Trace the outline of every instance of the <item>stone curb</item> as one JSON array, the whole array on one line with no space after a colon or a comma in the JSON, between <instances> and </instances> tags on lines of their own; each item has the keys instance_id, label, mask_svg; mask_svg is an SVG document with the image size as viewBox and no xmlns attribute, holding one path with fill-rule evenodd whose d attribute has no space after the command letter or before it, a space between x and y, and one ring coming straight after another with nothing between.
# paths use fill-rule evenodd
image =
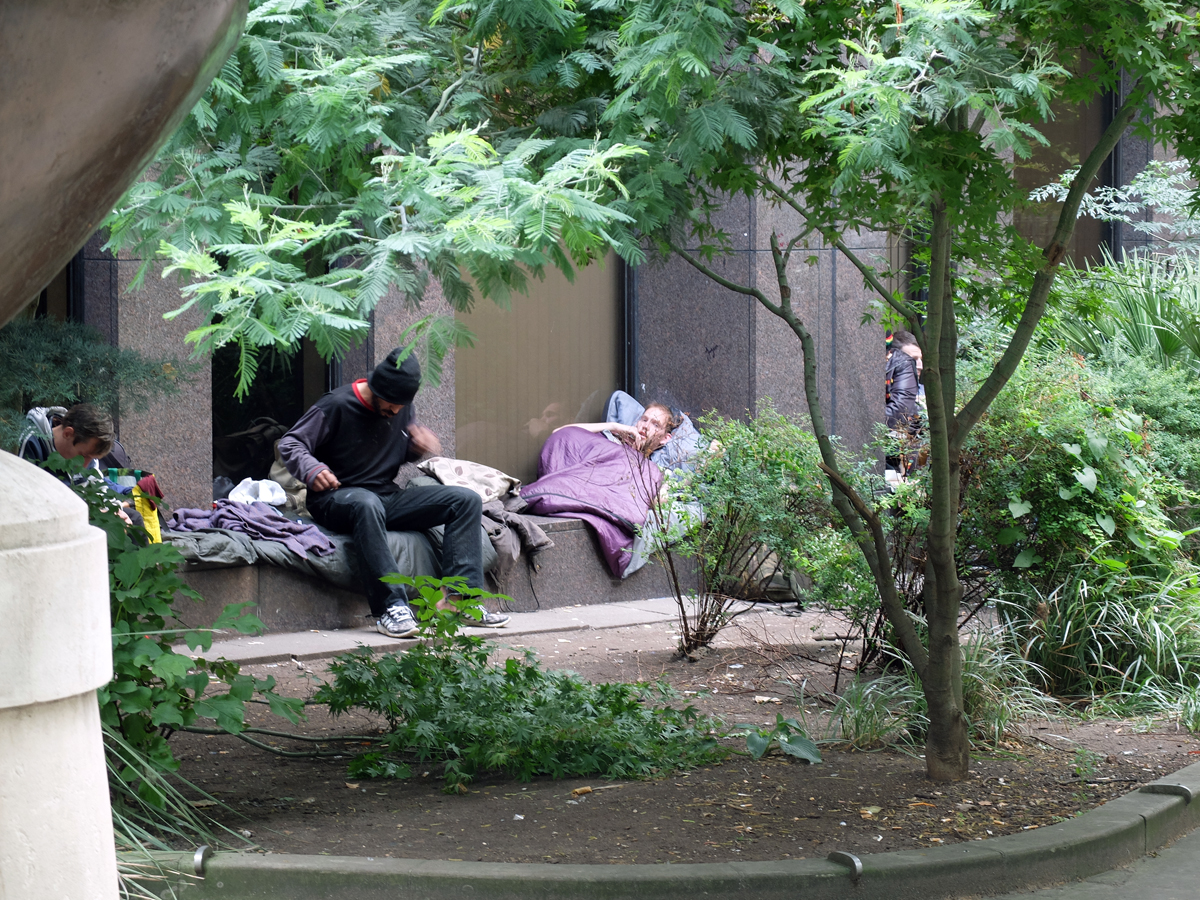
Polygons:
<instances>
[{"instance_id":1,"label":"stone curb","mask_svg":"<svg viewBox=\"0 0 1200 900\"><path fill-rule=\"evenodd\" d=\"M927 900L1007 893L1085 878L1134 861L1200 826L1200 802L1190 802L1191 793L1200 795L1199 762L1162 779L1159 785L1184 785L1177 795L1135 791L1066 822L1013 835L941 847L862 856L861 874L855 875L852 856L844 863L825 860L634 865L555 865L219 852L207 859L202 876L176 880L185 900L327 900L340 897L373 900L403 896L431 900L462 900L465 896L499 900L687 900L749 892L758 900ZM165 871L193 872L193 854L154 854Z\"/></svg>"}]
</instances>

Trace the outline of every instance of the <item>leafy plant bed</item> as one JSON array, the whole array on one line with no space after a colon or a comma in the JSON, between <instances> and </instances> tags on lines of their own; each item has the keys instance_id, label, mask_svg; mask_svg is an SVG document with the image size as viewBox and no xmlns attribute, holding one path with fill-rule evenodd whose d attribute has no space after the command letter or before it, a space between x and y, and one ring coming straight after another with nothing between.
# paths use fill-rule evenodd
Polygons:
<instances>
[{"instance_id":1,"label":"leafy plant bed","mask_svg":"<svg viewBox=\"0 0 1200 900\"><path fill-rule=\"evenodd\" d=\"M1031 738L973 756L969 781L936 786L924 779L923 760L895 751L857 752L822 746L824 762L814 767L774 754L759 760L736 754L723 762L650 780L536 779L527 783L481 776L461 796L444 794L440 770L419 768L408 780L349 779L348 758L363 749L361 742L338 742L339 735L374 735L382 721L356 712L334 719L315 707L297 732L323 738L343 759L280 758L228 736L177 734L172 740L184 776L227 806L200 806L268 852L527 862L600 863L706 862L816 857L835 849L871 853L979 839L1052 824L1193 762L1200 743L1183 733L1138 730L1137 722L1054 722L1029 725ZM694 664L674 658L665 626L513 637L536 652L547 666L560 665L596 681L663 677L681 692L710 691L690 699L702 713L759 725L802 714L779 684L781 654L807 666L810 678L832 681L829 667L803 658L830 656L784 616L762 616L755 632L731 628L712 654ZM274 674L285 696L307 696L328 661L312 661L303 670L293 663L246 666L256 678ZM289 752L310 749L311 744L257 734ZM249 724L278 728L278 720L248 709Z\"/></svg>"}]
</instances>

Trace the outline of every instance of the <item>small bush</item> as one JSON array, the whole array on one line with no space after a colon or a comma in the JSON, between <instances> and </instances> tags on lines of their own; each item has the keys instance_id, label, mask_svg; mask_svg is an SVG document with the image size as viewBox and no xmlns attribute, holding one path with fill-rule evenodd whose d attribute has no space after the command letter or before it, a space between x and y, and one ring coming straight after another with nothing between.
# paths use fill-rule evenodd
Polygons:
<instances>
[{"instance_id":1,"label":"small bush","mask_svg":"<svg viewBox=\"0 0 1200 900\"><path fill-rule=\"evenodd\" d=\"M149 544L145 530L127 525L118 515L114 496L99 478L72 482L72 489L88 504L89 522L107 534L109 589L112 629L113 679L98 691L101 721L110 734L119 735L133 754L109 747L109 761L127 756L141 761L138 766L122 763L114 787L114 799L163 808L160 773L179 769L167 740L174 731L195 724L200 717L214 719L219 727L235 735L243 729L245 704L255 695L269 703L271 710L295 723L300 718L301 701L278 696L273 678L259 679L240 673L238 664L224 660L194 659L175 650L175 642L184 641L190 649L211 649L214 629L232 628L243 633L261 633L262 621L244 611L247 604L230 604L210 627L168 627L168 620L185 621L187 616L179 600L200 598L178 575L182 557L171 544ZM54 453L45 466L57 474L78 477L82 471L82 458L68 461Z\"/></svg>"},{"instance_id":2,"label":"small bush","mask_svg":"<svg viewBox=\"0 0 1200 900\"><path fill-rule=\"evenodd\" d=\"M557 778L574 776L641 777L692 767L721 758L725 752L712 735L720 730L718 721L699 715L691 705L679 710L668 704L677 697L667 683L592 683L572 673L544 670L531 652L493 664L488 659L497 648L479 637L458 634L455 619L432 611L443 581L423 578L414 581L427 595L421 617L430 640L403 653L376 655L368 647L340 656L329 666L333 680L319 688L312 701L327 704L335 716L356 708L374 712L386 718L389 732L380 739L384 747L355 757L350 767L352 777L409 777L412 762L443 764L447 792L460 791L481 773L497 771L524 781L541 774Z\"/></svg>"},{"instance_id":3,"label":"small bush","mask_svg":"<svg viewBox=\"0 0 1200 900\"><path fill-rule=\"evenodd\" d=\"M712 415L701 420L706 436L716 441L712 450L701 457L694 471L670 480L666 502L654 504L643 535L670 575L679 610L682 652L709 645L729 620L732 601L763 599L773 578L793 572L804 537L831 521L826 483L817 465L819 457L815 437L774 410L767 399L749 423ZM671 554L691 559L700 577L694 595L683 582Z\"/></svg>"},{"instance_id":4,"label":"small bush","mask_svg":"<svg viewBox=\"0 0 1200 900\"><path fill-rule=\"evenodd\" d=\"M1033 717L1048 717L1057 711L1058 703L1037 688L1030 678L1031 665L1004 642L1003 635L975 632L961 645L963 657L963 704L970 726L970 737L976 745L995 747L1004 736L1016 734L1020 721ZM910 664L896 656L902 671L873 678L858 677L848 685L831 709L825 732L825 740L843 743L857 749L868 749L891 744L916 744L923 738L928 726L927 704L921 685Z\"/></svg>"},{"instance_id":5,"label":"small bush","mask_svg":"<svg viewBox=\"0 0 1200 900\"><path fill-rule=\"evenodd\" d=\"M1102 382L1080 361L1038 353L1028 355L1015 376L972 432L963 450L960 547L966 567L983 567L1011 591L1030 585L1045 593L1072 568L1087 561L1108 569L1152 568L1163 578L1187 563L1181 549L1185 538L1165 512L1190 495L1183 485L1159 469L1147 441L1147 426L1140 415L1113 406Z\"/></svg>"},{"instance_id":6,"label":"small bush","mask_svg":"<svg viewBox=\"0 0 1200 900\"><path fill-rule=\"evenodd\" d=\"M115 413L119 403L139 410L152 397L177 393L186 369L173 359L150 359L130 350L111 346L94 330L82 324L43 319L18 318L0 329L0 447L15 452L20 436L26 425L25 413L34 406L69 406L79 402L89 402Z\"/></svg>"}]
</instances>

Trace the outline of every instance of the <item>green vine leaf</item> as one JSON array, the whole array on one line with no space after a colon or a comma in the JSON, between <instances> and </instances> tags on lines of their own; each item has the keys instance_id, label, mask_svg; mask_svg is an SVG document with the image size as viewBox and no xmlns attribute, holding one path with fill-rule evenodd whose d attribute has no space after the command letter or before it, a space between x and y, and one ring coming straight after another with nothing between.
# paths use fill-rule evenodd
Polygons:
<instances>
[{"instance_id":1,"label":"green vine leaf","mask_svg":"<svg viewBox=\"0 0 1200 900\"><path fill-rule=\"evenodd\" d=\"M1095 493L1098 480L1097 472L1091 466L1085 466L1082 470L1073 472L1074 478L1090 493Z\"/></svg>"},{"instance_id":2,"label":"green vine leaf","mask_svg":"<svg viewBox=\"0 0 1200 900\"><path fill-rule=\"evenodd\" d=\"M1033 549L1027 548L1021 552L1013 562L1013 567L1026 569L1035 564L1043 561L1043 557L1035 553Z\"/></svg>"},{"instance_id":3,"label":"green vine leaf","mask_svg":"<svg viewBox=\"0 0 1200 900\"><path fill-rule=\"evenodd\" d=\"M1014 519L1018 519L1027 514L1032 510L1032 503L1022 500L1013 500L1008 503L1008 508Z\"/></svg>"},{"instance_id":4,"label":"green vine leaf","mask_svg":"<svg viewBox=\"0 0 1200 900\"><path fill-rule=\"evenodd\" d=\"M1110 537L1114 535L1116 526L1113 517L1109 515L1104 515L1098 514L1094 517L1097 523Z\"/></svg>"}]
</instances>

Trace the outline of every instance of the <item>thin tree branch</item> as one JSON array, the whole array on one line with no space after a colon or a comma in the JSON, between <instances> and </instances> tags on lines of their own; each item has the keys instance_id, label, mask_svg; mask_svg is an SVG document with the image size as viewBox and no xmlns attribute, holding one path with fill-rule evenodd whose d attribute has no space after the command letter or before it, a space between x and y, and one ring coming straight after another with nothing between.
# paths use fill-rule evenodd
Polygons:
<instances>
[{"instance_id":1,"label":"thin tree branch","mask_svg":"<svg viewBox=\"0 0 1200 900\"><path fill-rule=\"evenodd\" d=\"M1001 357L978 390L957 415L956 445L960 446L965 437L1013 375L1033 336L1035 329L1045 310L1057 269L1064 258L1076 225L1079 209L1089 185L1139 111L1145 92L1138 87L1132 92L1114 116L1112 121L1080 168L1064 201L1055 233L1042 253L1046 262L1036 274L1026 305L1013 336Z\"/></svg>"},{"instance_id":2,"label":"thin tree branch","mask_svg":"<svg viewBox=\"0 0 1200 900\"><path fill-rule=\"evenodd\" d=\"M882 603L885 613L895 629L901 644L918 674L924 680L928 660L926 650L895 589L894 579L887 579L887 590L884 584L879 584ZM890 558L885 534L878 516L842 477L839 473L821 461L817 463L836 488L846 497L869 527L876 553L880 559L886 560Z\"/></svg>"},{"instance_id":3,"label":"thin tree branch","mask_svg":"<svg viewBox=\"0 0 1200 900\"><path fill-rule=\"evenodd\" d=\"M212 735L226 735L234 737L260 749L287 758L306 758L310 759L323 758L332 758L340 756L345 756L345 752L297 751L288 751L272 746L241 733L236 734L220 729L211 729L194 726L185 726L175 729L184 732Z\"/></svg>"},{"instance_id":4,"label":"thin tree branch","mask_svg":"<svg viewBox=\"0 0 1200 900\"><path fill-rule=\"evenodd\" d=\"M913 334L919 331L919 316L917 310L898 298L882 284L872 267L868 266L852 251L848 248L840 237L834 233L822 231L822 235L858 269L868 284L887 303L913 325ZM808 214L788 192L768 178L760 177L758 182L770 191L781 201L798 213L806 222L811 224Z\"/></svg>"},{"instance_id":5,"label":"thin tree branch","mask_svg":"<svg viewBox=\"0 0 1200 900\"><path fill-rule=\"evenodd\" d=\"M771 303L759 289L737 283L721 276L688 251L678 246L673 241L667 240L671 250L707 277L730 290L746 295L754 297L770 311L776 315L782 316L782 310L778 305Z\"/></svg>"}]
</instances>

